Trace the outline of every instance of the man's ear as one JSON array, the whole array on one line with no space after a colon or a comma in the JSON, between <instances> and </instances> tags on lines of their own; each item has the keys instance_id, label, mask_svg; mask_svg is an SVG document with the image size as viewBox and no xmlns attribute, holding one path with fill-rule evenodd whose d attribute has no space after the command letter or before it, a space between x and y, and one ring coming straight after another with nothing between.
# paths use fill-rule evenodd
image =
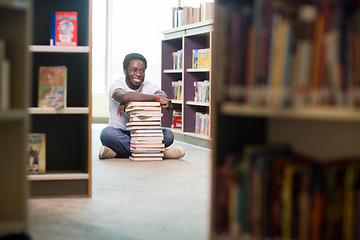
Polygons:
<instances>
[{"instance_id":1,"label":"man's ear","mask_svg":"<svg viewBox=\"0 0 360 240\"><path fill-rule=\"evenodd\" d=\"M123 72L125 76L126 74L126 69L123 69Z\"/></svg>"}]
</instances>

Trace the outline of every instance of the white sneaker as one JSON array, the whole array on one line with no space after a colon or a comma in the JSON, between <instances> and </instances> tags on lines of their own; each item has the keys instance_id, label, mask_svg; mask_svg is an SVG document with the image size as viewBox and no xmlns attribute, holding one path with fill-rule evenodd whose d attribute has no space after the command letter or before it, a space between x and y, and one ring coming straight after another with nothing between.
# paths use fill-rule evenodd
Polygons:
<instances>
[{"instance_id":1,"label":"white sneaker","mask_svg":"<svg viewBox=\"0 0 360 240\"><path fill-rule=\"evenodd\" d=\"M117 155L116 154L111 148L105 146L101 146L99 153L99 159L102 159L113 158Z\"/></svg>"},{"instance_id":2,"label":"white sneaker","mask_svg":"<svg viewBox=\"0 0 360 240\"><path fill-rule=\"evenodd\" d=\"M169 159L179 159L185 156L185 152L183 148L179 147L173 147L165 149L164 154L164 158Z\"/></svg>"}]
</instances>

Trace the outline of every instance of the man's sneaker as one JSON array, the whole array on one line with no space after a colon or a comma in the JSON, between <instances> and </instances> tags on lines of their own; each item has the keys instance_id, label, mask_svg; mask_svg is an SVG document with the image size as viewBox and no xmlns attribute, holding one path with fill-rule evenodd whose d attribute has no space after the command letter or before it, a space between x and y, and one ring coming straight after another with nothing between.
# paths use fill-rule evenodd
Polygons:
<instances>
[{"instance_id":1,"label":"man's sneaker","mask_svg":"<svg viewBox=\"0 0 360 240\"><path fill-rule=\"evenodd\" d=\"M183 157L184 157L185 153L184 149L180 147L173 147L165 149L164 154L164 158L169 159L179 159Z\"/></svg>"},{"instance_id":2,"label":"man's sneaker","mask_svg":"<svg viewBox=\"0 0 360 240\"><path fill-rule=\"evenodd\" d=\"M102 159L113 158L117 155L116 154L111 148L105 146L101 146L99 153L99 159Z\"/></svg>"}]
</instances>

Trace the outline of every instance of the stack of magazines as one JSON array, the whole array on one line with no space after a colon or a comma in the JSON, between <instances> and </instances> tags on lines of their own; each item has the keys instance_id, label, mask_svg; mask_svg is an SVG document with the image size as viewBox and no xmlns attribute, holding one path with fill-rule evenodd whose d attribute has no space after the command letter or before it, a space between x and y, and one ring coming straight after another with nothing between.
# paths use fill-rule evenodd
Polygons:
<instances>
[{"instance_id":1,"label":"stack of magazines","mask_svg":"<svg viewBox=\"0 0 360 240\"><path fill-rule=\"evenodd\" d=\"M160 102L130 102L126 108L126 111L130 117L130 121L126 125L128 131L130 131L131 140L130 143L130 160L137 161L152 161L163 160L165 147L163 140L164 138L161 126L161 115L162 117Z\"/></svg>"}]
</instances>

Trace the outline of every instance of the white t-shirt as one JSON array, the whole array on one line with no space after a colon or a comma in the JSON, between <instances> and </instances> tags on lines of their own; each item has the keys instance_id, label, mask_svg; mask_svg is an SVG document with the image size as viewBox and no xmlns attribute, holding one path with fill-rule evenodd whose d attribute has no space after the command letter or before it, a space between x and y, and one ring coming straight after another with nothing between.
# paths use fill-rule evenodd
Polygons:
<instances>
[{"instance_id":1,"label":"white t-shirt","mask_svg":"<svg viewBox=\"0 0 360 240\"><path fill-rule=\"evenodd\" d=\"M154 94L159 91L161 91L162 95L166 96L166 94L162 91L160 89L157 85L153 83L148 81L144 81L140 87L136 90L134 90L128 87L126 83L125 78L120 78L112 83L109 89L109 116L110 114L108 125L116 128L120 128L122 130L126 130L126 124L129 120L129 116L125 111L123 116L121 118L119 114L117 114L117 113L120 103L113 98L113 94L116 89L122 89L125 93L128 92L136 92L146 94Z\"/></svg>"}]
</instances>

